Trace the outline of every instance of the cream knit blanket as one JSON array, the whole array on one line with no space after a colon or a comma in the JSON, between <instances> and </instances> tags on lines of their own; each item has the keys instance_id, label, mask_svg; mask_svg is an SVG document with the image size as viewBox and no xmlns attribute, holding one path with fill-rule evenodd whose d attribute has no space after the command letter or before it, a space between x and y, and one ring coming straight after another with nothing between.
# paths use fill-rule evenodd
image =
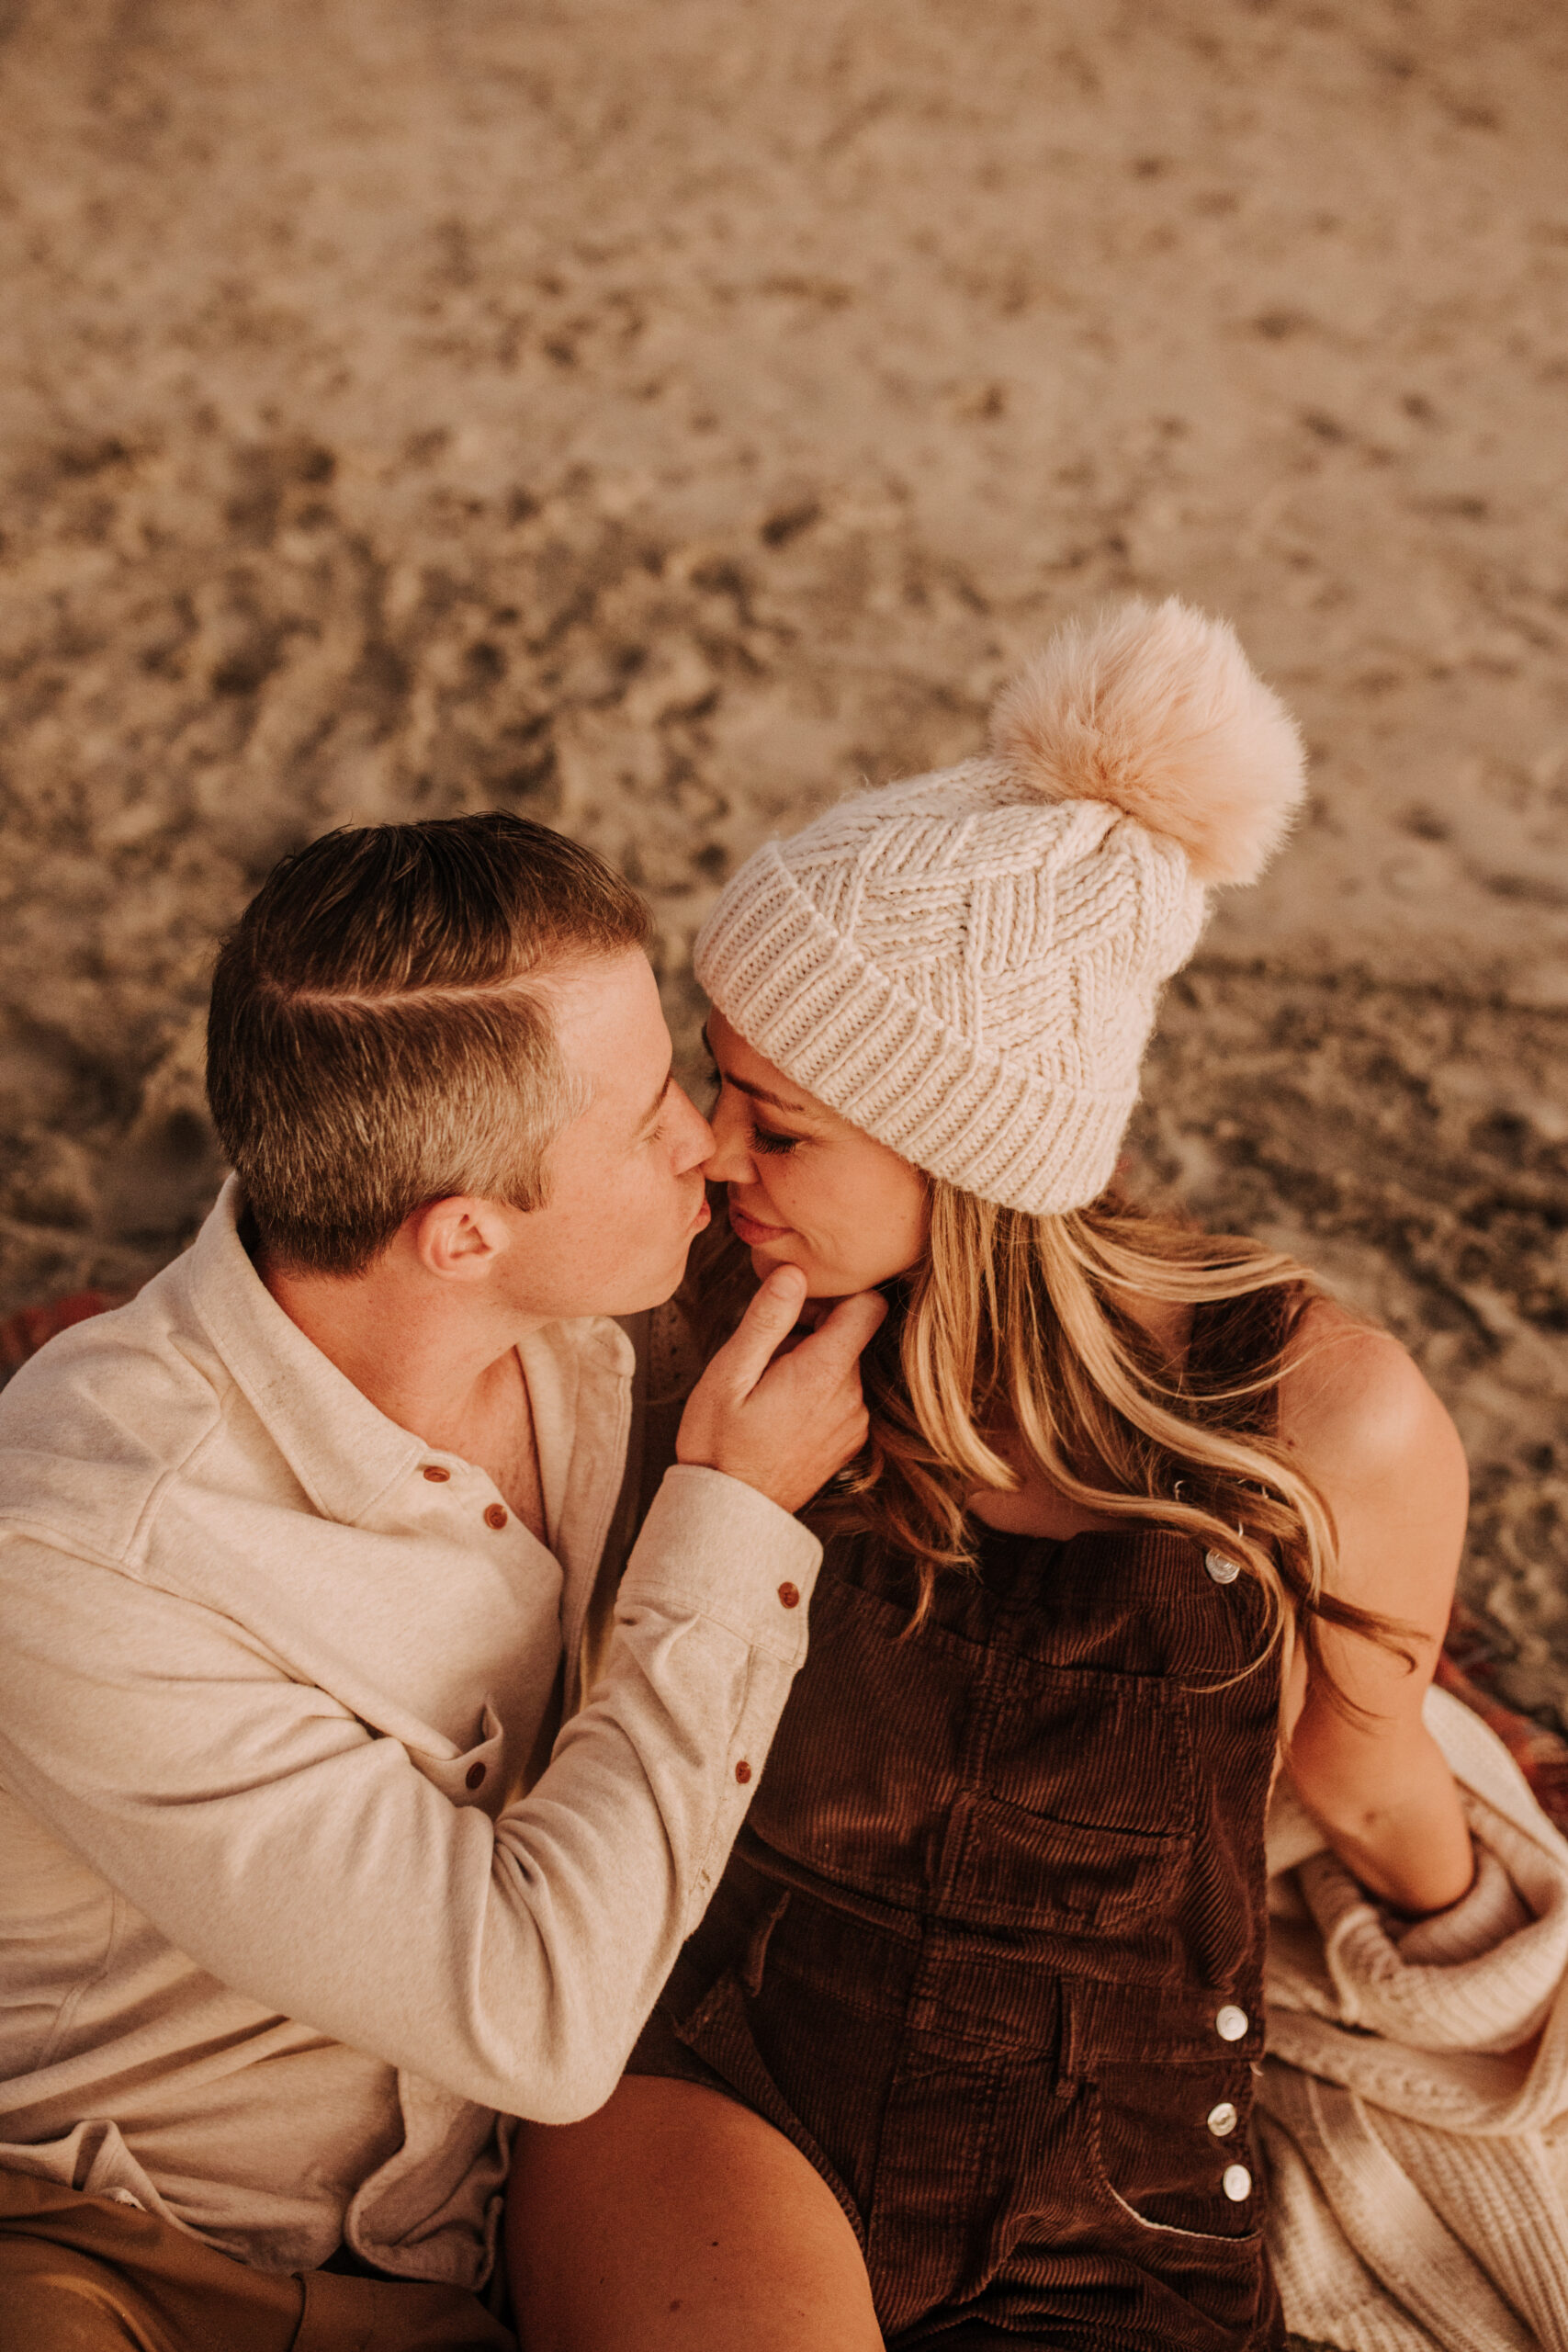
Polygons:
<instances>
[{"instance_id":1,"label":"cream knit blanket","mask_svg":"<svg viewBox=\"0 0 1568 2352\"><path fill-rule=\"evenodd\" d=\"M1568 2352L1568 1841L1549 1823L1498 1738L1455 1699L1433 1689L1425 1717L1461 1785L1482 1861L1471 1894L1440 1919L1402 1930L1368 1898L1336 1859L1282 1778L1269 1819L1269 2053L1258 2086L1258 2132L1272 2187L1269 2239L1290 2328L1322 2344L1360 2352Z\"/></svg>"}]
</instances>

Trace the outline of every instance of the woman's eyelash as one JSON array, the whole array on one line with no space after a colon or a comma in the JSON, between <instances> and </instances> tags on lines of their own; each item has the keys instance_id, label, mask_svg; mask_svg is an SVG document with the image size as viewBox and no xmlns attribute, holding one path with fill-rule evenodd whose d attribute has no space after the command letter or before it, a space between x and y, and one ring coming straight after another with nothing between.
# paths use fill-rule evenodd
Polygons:
<instances>
[{"instance_id":1,"label":"woman's eyelash","mask_svg":"<svg viewBox=\"0 0 1568 2352\"><path fill-rule=\"evenodd\" d=\"M805 1138L783 1135L762 1128L753 1121L751 1125L751 1137L753 1148L761 1154L770 1156L786 1155L794 1151ZM729 1082L709 1053L708 1057L708 1075L717 1096Z\"/></svg>"}]
</instances>

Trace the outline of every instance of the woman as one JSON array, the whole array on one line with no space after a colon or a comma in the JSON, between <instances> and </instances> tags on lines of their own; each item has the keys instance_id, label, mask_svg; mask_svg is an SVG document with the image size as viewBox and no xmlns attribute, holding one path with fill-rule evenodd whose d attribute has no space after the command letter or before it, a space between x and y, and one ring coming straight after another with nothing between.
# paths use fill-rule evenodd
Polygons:
<instances>
[{"instance_id":1,"label":"woman","mask_svg":"<svg viewBox=\"0 0 1568 2352\"><path fill-rule=\"evenodd\" d=\"M873 1442L859 1469L819 1499L829 1545L803 1668L737 1850L615 2098L586 2124L524 2134L511 2260L528 2352L828 2352L1020 2346L1236 2352L1282 2342L1248 2137L1250 2068L1261 2052L1265 1809L1281 1744L1301 1795L1360 1881L1399 1914L1428 1914L1463 1897L1473 1870L1464 1812L1420 1713L1450 1604L1465 1510L1465 1468L1452 1425L1399 1347L1330 1304L1287 1258L1139 1214L1111 1186L1159 988L1196 944L1211 885L1251 880L1282 836L1303 790L1299 739L1228 630L1169 601L1064 632L997 707L988 758L855 799L740 869L697 945L719 1083L711 1164L753 1276L792 1261L818 1300L883 1284L894 1307L864 1365ZM735 1311L723 1264L709 1264L697 1319Z\"/></svg>"}]
</instances>

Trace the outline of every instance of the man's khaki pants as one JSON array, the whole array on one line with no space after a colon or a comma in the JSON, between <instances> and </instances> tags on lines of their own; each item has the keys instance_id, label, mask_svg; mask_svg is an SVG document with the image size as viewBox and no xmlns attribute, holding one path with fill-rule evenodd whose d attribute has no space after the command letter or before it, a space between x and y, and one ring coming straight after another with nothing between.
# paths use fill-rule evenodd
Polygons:
<instances>
[{"instance_id":1,"label":"man's khaki pants","mask_svg":"<svg viewBox=\"0 0 1568 2352\"><path fill-rule=\"evenodd\" d=\"M454 2288L321 2272L277 2276L255 2271L133 2207L16 2173L0 2170L0 2345L6 2352L515 2352L514 2339L471 2294Z\"/></svg>"}]
</instances>

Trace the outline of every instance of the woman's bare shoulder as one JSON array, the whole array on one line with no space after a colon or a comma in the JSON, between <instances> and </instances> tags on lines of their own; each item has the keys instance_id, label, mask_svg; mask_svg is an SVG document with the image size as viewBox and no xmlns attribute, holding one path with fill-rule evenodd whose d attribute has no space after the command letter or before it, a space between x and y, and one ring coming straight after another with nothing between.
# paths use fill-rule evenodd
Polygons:
<instances>
[{"instance_id":1,"label":"woman's bare shoulder","mask_svg":"<svg viewBox=\"0 0 1568 2352\"><path fill-rule=\"evenodd\" d=\"M1280 1385L1279 1434L1334 1511L1339 1536L1336 1585L1342 1594L1418 1623L1429 1618L1438 1634L1446 1618L1468 1507L1468 1475L1462 1445L1451 1418L1406 1350L1391 1335L1366 1324L1331 1301L1320 1298L1305 1309L1292 1336Z\"/></svg>"},{"instance_id":2,"label":"woman's bare shoulder","mask_svg":"<svg viewBox=\"0 0 1568 2352\"><path fill-rule=\"evenodd\" d=\"M1412 1468L1437 1455L1448 1461L1463 1453L1452 1419L1405 1348L1393 1335L1367 1323L1329 1298L1319 1296L1307 1305L1291 1337L1279 1388L1279 1432L1283 1442L1301 1453L1308 1468L1334 1467L1339 1476L1407 1476Z\"/></svg>"}]
</instances>

